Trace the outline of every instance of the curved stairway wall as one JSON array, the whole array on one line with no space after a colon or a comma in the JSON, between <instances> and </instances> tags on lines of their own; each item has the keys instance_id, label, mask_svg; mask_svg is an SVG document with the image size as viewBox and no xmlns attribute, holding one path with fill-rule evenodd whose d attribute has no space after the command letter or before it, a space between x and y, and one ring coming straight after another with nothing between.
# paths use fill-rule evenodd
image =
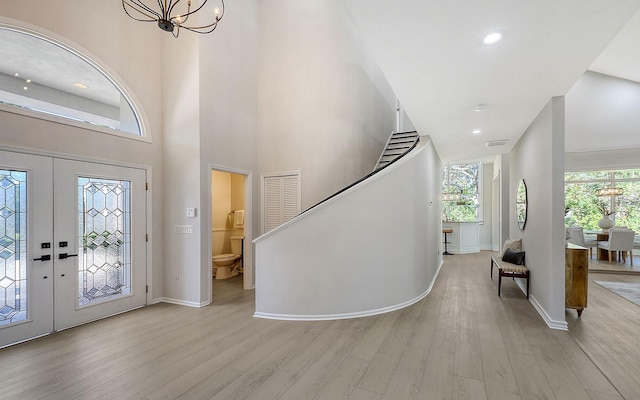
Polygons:
<instances>
[{"instance_id":1,"label":"curved stairway wall","mask_svg":"<svg viewBox=\"0 0 640 400\"><path fill-rule=\"evenodd\" d=\"M256 317L278 319L311 320L349 318L378 314L408 306L425 297L431 288L442 263L441 249L440 159L429 137L422 137L418 146L398 161L376 174L313 208L277 228L254 240L256 252Z\"/></svg>"}]
</instances>

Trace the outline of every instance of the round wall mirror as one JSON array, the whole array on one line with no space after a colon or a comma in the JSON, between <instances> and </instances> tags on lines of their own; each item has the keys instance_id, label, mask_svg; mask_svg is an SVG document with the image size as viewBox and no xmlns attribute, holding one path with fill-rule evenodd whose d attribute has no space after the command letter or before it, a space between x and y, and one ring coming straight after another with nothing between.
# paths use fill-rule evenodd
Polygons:
<instances>
[{"instance_id":1,"label":"round wall mirror","mask_svg":"<svg viewBox=\"0 0 640 400\"><path fill-rule=\"evenodd\" d=\"M525 230L524 229L527 219L527 208L528 204L527 195L527 188L524 179L521 179L518 185L516 196L516 214L518 225L521 230Z\"/></svg>"}]
</instances>

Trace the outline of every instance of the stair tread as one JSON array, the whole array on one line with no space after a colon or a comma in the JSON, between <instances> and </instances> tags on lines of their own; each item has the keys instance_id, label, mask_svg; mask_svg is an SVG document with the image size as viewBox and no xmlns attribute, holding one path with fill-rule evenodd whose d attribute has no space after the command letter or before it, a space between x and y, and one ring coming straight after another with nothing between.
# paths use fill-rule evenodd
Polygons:
<instances>
[{"instance_id":1,"label":"stair tread","mask_svg":"<svg viewBox=\"0 0 640 400\"><path fill-rule=\"evenodd\" d=\"M379 169L391 163L405 154L412 148L419 139L417 132L393 132L391 135L380 157L375 169Z\"/></svg>"}]
</instances>

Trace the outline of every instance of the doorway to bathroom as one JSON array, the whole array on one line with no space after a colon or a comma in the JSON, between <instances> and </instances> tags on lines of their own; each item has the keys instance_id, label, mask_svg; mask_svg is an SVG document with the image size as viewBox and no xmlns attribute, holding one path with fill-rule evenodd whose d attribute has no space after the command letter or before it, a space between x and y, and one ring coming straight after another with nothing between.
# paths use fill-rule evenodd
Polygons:
<instances>
[{"instance_id":1,"label":"doorway to bathroom","mask_svg":"<svg viewBox=\"0 0 640 400\"><path fill-rule=\"evenodd\" d=\"M253 289L253 278L251 256L251 209L250 202L251 196L250 173L216 167L212 167L211 174L211 256L212 298L214 302L222 300L226 293L237 292L237 289Z\"/></svg>"}]
</instances>

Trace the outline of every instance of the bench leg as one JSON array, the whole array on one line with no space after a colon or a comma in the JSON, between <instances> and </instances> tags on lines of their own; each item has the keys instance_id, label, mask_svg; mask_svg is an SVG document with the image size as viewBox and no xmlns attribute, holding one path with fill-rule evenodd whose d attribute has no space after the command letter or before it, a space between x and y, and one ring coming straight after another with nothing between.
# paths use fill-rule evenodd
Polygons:
<instances>
[{"instance_id":1,"label":"bench leg","mask_svg":"<svg viewBox=\"0 0 640 400\"><path fill-rule=\"evenodd\" d=\"M493 265L494 263L492 258L491 260L491 271L490 269L491 274L489 275L491 275L491 279L492 279L493 273Z\"/></svg>"},{"instance_id":2,"label":"bench leg","mask_svg":"<svg viewBox=\"0 0 640 400\"><path fill-rule=\"evenodd\" d=\"M526 277L526 294L528 300L529 298L529 272L527 272Z\"/></svg>"},{"instance_id":3,"label":"bench leg","mask_svg":"<svg viewBox=\"0 0 640 400\"><path fill-rule=\"evenodd\" d=\"M501 292L501 288L502 274L499 269L499 273L498 290L498 295L500 298Z\"/></svg>"}]
</instances>

